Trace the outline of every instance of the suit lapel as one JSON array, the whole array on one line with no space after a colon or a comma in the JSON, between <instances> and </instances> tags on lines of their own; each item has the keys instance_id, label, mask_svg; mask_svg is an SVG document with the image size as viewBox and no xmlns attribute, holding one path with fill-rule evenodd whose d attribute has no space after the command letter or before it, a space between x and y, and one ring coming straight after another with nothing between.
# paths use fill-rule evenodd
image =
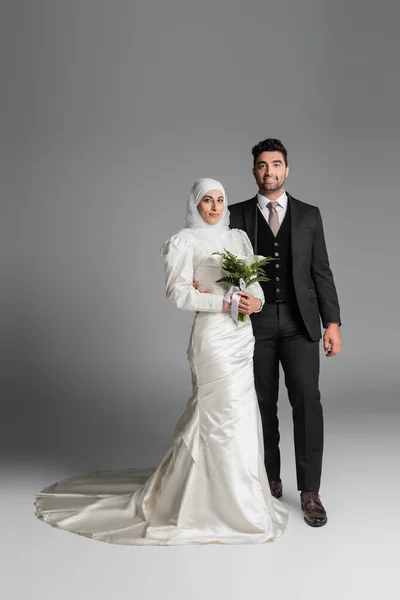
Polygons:
<instances>
[{"instance_id":1,"label":"suit lapel","mask_svg":"<svg viewBox=\"0 0 400 600\"><path fill-rule=\"evenodd\" d=\"M293 266L295 265L297 259L301 254L301 238L300 234L302 217L300 204L293 198L287 193L290 210L290 220L291 242L291 250L292 254Z\"/></svg>"}]
</instances>

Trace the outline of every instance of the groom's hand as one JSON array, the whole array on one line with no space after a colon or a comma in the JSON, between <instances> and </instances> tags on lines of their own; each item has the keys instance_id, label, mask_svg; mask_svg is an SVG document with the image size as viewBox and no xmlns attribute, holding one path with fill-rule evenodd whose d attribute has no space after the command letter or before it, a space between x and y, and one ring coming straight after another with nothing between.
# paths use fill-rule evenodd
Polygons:
<instances>
[{"instance_id":1,"label":"groom's hand","mask_svg":"<svg viewBox=\"0 0 400 600\"><path fill-rule=\"evenodd\" d=\"M261 300L251 295L246 292L238 292L241 297L239 303L239 312L244 314L249 315L261 309L262 304Z\"/></svg>"},{"instance_id":2,"label":"groom's hand","mask_svg":"<svg viewBox=\"0 0 400 600\"><path fill-rule=\"evenodd\" d=\"M200 282L197 281L193 281L193 284L192 284L195 289L196 289L197 291L200 286L201 285ZM213 293L209 290L205 290L200 293L206 293L210 294Z\"/></svg>"},{"instance_id":3,"label":"groom's hand","mask_svg":"<svg viewBox=\"0 0 400 600\"><path fill-rule=\"evenodd\" d=\"M327 357L335 356L339 354L341 349L342 341L339 325L336 323L331 323L327 327L323 337L323 343L325 352Z\"/></svg>"}]
</instances>

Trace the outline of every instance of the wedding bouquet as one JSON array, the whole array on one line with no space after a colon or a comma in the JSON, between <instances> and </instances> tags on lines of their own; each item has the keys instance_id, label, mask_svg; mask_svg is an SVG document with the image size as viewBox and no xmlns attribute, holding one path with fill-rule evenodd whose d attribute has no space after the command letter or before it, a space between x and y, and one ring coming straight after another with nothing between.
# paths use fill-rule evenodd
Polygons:
<instances>
[{"instance_id":1,"label":"wedding bouquet","mask_svg":"<svg viewBox=\"0 0 400 600\"><path fill-rule=\"evenodd\" d=\"M225 282L232 285L225 298L226 300L233 292L235 297L236 311L240 297L237 293L238 290L244 291L250 285L257 282L265 282L270 280L266 275L264 269L271 261L276 260L272 257L260 257L254 256L252 262L248 262L249 259L240 259L228 250L224 249L224 252L215 252L212 254L219 255L222 259L222 269L229 274L217 280L216 283ZM246 322L246 315L239 312L236 321ZM233 303L234 298L232 298L232 307ZM235 318L233 310L232 315Z\"/></svg>"}]
</instances>

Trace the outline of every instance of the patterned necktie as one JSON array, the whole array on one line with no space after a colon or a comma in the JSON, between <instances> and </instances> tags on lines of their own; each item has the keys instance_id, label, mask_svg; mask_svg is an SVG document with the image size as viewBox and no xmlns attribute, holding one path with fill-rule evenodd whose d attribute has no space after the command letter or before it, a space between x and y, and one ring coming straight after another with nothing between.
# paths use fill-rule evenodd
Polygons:
<instances>
[{"instance_id":1,"label":"patterned necktie","mask_svg":"<svg viewBox=\"0 0 400 600\"><path fill-rule=\"evenodd\" d=\"M276 201L270 201L267 205L268 208L270 212L269 217L268 223L274 236L276 237L280 227L278 212L277 213L276 207L279 203Z\"/></svg>"}]
</instances>

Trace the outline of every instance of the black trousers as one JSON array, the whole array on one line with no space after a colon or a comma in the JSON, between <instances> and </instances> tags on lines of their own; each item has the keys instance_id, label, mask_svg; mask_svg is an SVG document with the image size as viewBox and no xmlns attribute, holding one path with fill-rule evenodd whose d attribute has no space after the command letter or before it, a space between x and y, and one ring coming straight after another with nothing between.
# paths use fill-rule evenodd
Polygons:
<instances>
[{"instance_id":1,"label":"black trousers","mask_svg":"<svg viewBox=\"0 0 400 600\"><path fill-rule=\"evenodd\" d=\"M279 361L282 365L289 399L292 408L297 482L298 489L302 491L319 491L322 465L323 445L323 416L319 388L319 343L311 340L306 331L297 306L286 303L266 303L262 311L251 315L255 339L254 365L256 390L260 408L263 430L265 453L265 464L269 480L280 481L281 463L279 445L280 436L277 405L279 386Z\"/></svg>"}]
</instances>

